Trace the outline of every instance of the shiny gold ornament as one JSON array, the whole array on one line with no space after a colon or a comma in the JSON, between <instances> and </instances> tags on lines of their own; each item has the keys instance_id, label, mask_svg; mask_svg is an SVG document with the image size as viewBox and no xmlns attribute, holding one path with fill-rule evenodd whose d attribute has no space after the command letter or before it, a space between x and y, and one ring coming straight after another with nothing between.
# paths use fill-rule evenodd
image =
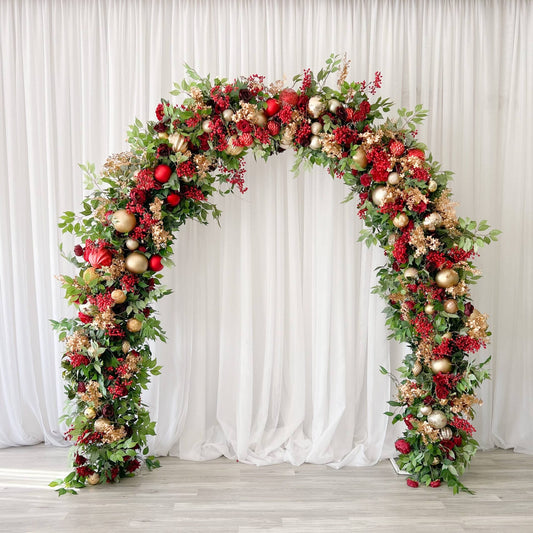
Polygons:
<instances>
[{"instance_id":1,"label":"shiny gold ornament","mask_svg":"<svg viewBox=\"0 0 533 533\"><path fill-rule=\"evenodd\" d=\"M228 140L228 146L225 151L228 155L236 156L240 154L244 149L244 147L235 145L235 141L237 140L237 136L231 136Z\"/></svg>"},{"instance_id":2,"label":"shiny gold ornament","mask_svg":"<svg viewBox=\"0 0 533 533\"><path fill-rule=\"evenodd\" d=\"M409 221L409 220L408 216L404 213L402 212L397 215L393 220L393 225L398 228L402 228L408 225Z\"/></svg>"},{"instance_id":3,"label":"shiny gold ornament","mask_svg":"<svg viewBox=\"0 0 533 533\"><path fill-rule=\"evenodd\" d=\"M164 140L168 139L169 136L168 133L164 132L160 132L159 131L158 136L161 139L166 139Z\"/></svg>"},{"instance_id":4,"label":"shiny gold ornament","mask_svg":"<svg viewBox=\"0 0 533 533\"><path fill-rule=\"evenodd\" d=\"M455 270L451 269L444 269L439 271L436 275L435 280L438 286L442 288L448 288L456 285L459 281L459 275Z\"/></svg>"},{"instance_id":5,"label":"shiny gold ornament","mask_svg":"<svg viewBox=\"0 0 533 533\"><path fill-rule=\"evenodd\" d=\"M451 339L453 338L453 334L450 332L448 332L442 335L443 340L444 339Z\"/></svg>"},{"instance_id":6,"label":"shiny gold ornament","mask_svg":"<svg viewBox=\"0 0 533 533\"><path fill-rule=\"evenodd\" d=\"M253 120L254 124L260 127L265 127L267 123L267 119L266 115L263 111L259 111L254 115Z\"/></svg>"},{"instance_id":7,"label":"shiny gold ornament","mask_svg":"<svg viewBox=\"0 0 533 533\"><path fill-rule=\"evenodd\" d=\"M185 153L188 148L188 139L179 133L171 134L168 139L172 146L172 149L176 152Z\"/></svg>"},{"instance_id":8,"label":"shiny gold ornament","mask_svg":"<svg viewBox=\"0 0 533 533\"><path fill-rule=\"evenodd\" d=\"M449 358L443 357L444 358L436 359L432 360L430 364L431 369L434 374L442 373L446 374L451 372L452 368L452 364Z\"/></svg>"},{"instance_id":9,"label":"shiny gold ornament","mask_svg":"<svg viewBox=\"0 0 533 533\"><path fill-rule=\"evenodd\" d=\"M390 185L397 185L400 181L400 177L398 173L396 172L391 172L388 176L387 180Z\"/></svg>"},{"instance_id":10,"label":"shiny gold ornament","mask_svg":"<svg viewBox=\"0 0 533 533\"><path fill-rule=\"evenodd\" d=\"M310 140L310 142L309 147L314 150L317 150L321 148L322 144L322 140L317 135L313 135Z\"/></svg>"},{"instance_id":11,"label":"shiny gold ornament","mask_svg":"<svg viewBox=\"0 0 533 533\"><path fill-rule=\"evenodd\" d=\"M124 209L120 209L113 213L111 217L111 222L116 231L120 233L128 233L135 228L137 223L135 215L129 212Z\"/></svg>"},{"instance_id":12,"label":"shiny gold ornament","mask_svg":"<svg viewBox=\"0 0 533 533\"><path fill-rule=\"evenodd\" d=\"M452 299L448 299L443 302L444 311L450 314L456 314L458 310L458 306L456 300Z\"/></svg>"},{"instance_id":13,"label":"shiny gold ornament","mask_svg":"<svg viewBox=\"0 0 533 533\"><path fill-rule=\"evenodd\" d=\"M325 104L319 96L314 96L309 99L308 106L308 111L312 118L319 118L324 112L326 108Z\"/></svg>"},{"instance_id":14,"label":"shiny gold ornament","mask_svg":"<svg viewBox=\"0 0 533 533\"><path fill-rule=\"evenodd\" d=\"M230 122L232 119L234 115L234 113L231 109L227 109L222 112L222 117L225 122Z\"/></svg>"},{"instance_id":15,"label":"shiny gold ornament","mask_svg":"<svg viewBox=\"0 0 533 533\"><path fill-rule=\"evenodd\" d=\"M429 425L436 429L444 428L447 424L447 418L444 412L439 410L434 410L427 416L427 421Z\"/></svg>"},{"instance_id":16,"label":"shiny gold ornament","mask_svg":"<svg viewBox=\"0 0 533 533\"><path fill-rule=\"evenodd\" d=\"M312 122L311 125L311 131L313 135L317 135L321 132L323 127L321 123L319 122Z\"/></svg>"},{"instance_id":17,"label":"shiny gold ornament","mask_svg":"<svg viewBox=\"0 0 533 533\"><path fill-rule=\"evenodd\" d=\"M418 277L418 272L416 268L412 267L408 267L404 272L404 277L407 279L413 279Z\"/></svg>"},{"instance_id":18,"label":"shiny gold ornament","mask_svg":"<svg viewBox=\"0 0 533 533\"><path fill-rule=\"evenodd\" d=\"M372 201L376 206L380 207L384 205L386 196L387 194L387 187L385 186L380 185L373 189L372 194Z\"/></svg>"},{"instance_id":19,"label":"shiny gold ornament","mask_svg":"<svg viewBox=\"0 0 533 533\"><path fill-rule=\"evenodd\" d=\"M352 168L356 168L358 167L364 170L367 166L368 163L365 151L362 147L358 147L355 153L352 157L352 158L354 165Z\"/></svg>"},{"instance_id":20,"label":"shiny gold ornament","mask_svg":"<svg viewBox=\"0 0 533 533\"><path fill-rule=\"evenodd\" d=\"M87 407L84 411L84 414L87 419L93 419L96 417L96 413L95 409L91 407Z\"/></svg>"},{"instance_id":21,"label":"shiny gold ornament","mask_svg":"<svg viewBox=\"0 0 533 533\"><path fill-rule=\"evenodd\" d=\"M116 289L111 292L111 297L115 303L120 304L125 302L127 298L125 292L120 289Z\"/></svg>"},{"instance_id":22,"label":"shiny gold ornament","mask_svg":"<svg viewBox=\"0 0 533 533\"><path fill-rule=\"evenodd\" d=\"M127 354L131 348L131 345L129 341L125 340L122 343L122 352L125 354Z\"/></svg>"},{"instance_id":23,"label":"shiny gold ornament","mask_svg":"<svg viewBox=\"0 0 533 533\"><path fill-rule=\"evenodd\" d=\"M106 430L112 426L111 422L106 418L103 417L98 419L94 422L94 431L97 432L102 433Z\"/></svg>"},{"instance_id":24,"label":"shiny gold ornament","mask_svg":"<svg viewBox=\"0 0 533 533\"><path fill-rule=\"evenodd\" d=\"M431 406L429 405L424 405L420 407L420 412L423 416L427 416L431 414L433 410Z\"/></svg>"},{"instance_id":25,"label":"shiny gold ornament","mask_svg":"<svg viewBox=\"0 0 533 533\"><path fill-rule=\"evenodd\" d=\"M142 326L142 322L136 318L132 318L127 321L127 322L126 326L129 332L138 332L141 330Z\"/></svg>"},{"instance_id":26,"label":"shiny gold ornament","mask_svg":"<svg viewBox=\"0 0 533 533\"><path fill-rule=\"evenodd\" d=\"M139 246L139 241L138 241L134 239L127 239L125 245L126 243L126 248L131 251L136 250Z\"/></svg>"},{"instance_id":27,"label":"shiny gold ornament","mask_svg":"<svg viewBox=\"0 0 533 533\"><path fill-rule=\"evenodd\" d=\"M419 375L422 371L423 369L422 364L418 361L416 361L413 366L412 368L412 372L415 377Z\"/></svg>"},{"instance_id":28,"label":"shiny gold ornament","mask_svg":"<svg viewBox=\"0 0 533 533\"><path fill-rule=\"evenodd\" d=\"M448 425L440 430L440 433L441 439L446 440L451 440L453 436L453 433L450 427Z\"/></svg>"},{"instance_id":29,"label":"shiny gold ornament","mask_svg":"<svg viewBox=\"0 0 533 533\"><path fill-rule=\"evenodd\" d=\"M202 130L206 133L210 133L214 130L213 129L212 123L210 119L207 119L202 122Z\"/></svg>"},{"instance_id":30,"label":"shiny gold ornament","mask_svg":"<svg viewBox=\"0 0 533 533\"><path fill-rule=\"evenodd\" d=\"M336 113L339 107L343 106L342 105L340 101L336 99L331 99L328 104L328 108L331 113Z\"/></svg>"},{"instance_id":31,"label":"shiny gold ornament","mask_svg":"<svg viewBox=\"0 0 533 533\"><path fill-rule=\"evenodd\" d=\"M435 313L435 309L433 304L426 304L424 308L424 312L429 315L433 315Z\"/></svg>"},{"instance_id":32,"label":"shiny gold ornament","mask_svg":"<svg viewBox=\"0 0 533 533\"><path fill-rule=\"evenodd\" d=\"M437 182L433 180L430 180L428 183L428 189L430 192L434 192L437 190L438 186Z\"/></svg>"},{"instance_id":33,"label":"shiny gold ornament","mask_svg":"<svg viewBox=\"0 0 533 533\"><path fill-rule=\"evenodd\" d=\"M434 232L436 228L442 224L442 219L441 214L433 212L435 213L431 213L424 218L423 223L424 227L429 230Z\"/></svg>"},{"instance_id":34,"label":"shiny gold ornament","mask_svg":"<svg viewBox=\"0 0 533 533\"><path fill-rule=\"evenodd\" d=\"M100 475L97 473L93 473L87 477L87 483L91 485L95 485L99 484L100 480Z\"/></svg>"},{"instance_id":35,"label":"shiny gold ornament","mask_svg":"<svg viewBox=\"0 0 533 533\"><path fill-rule=\"evenodd\" d=\"M84 272L82 277L83 277L84 282L88 284L89 283L100 278L99 274L94 267L88 267Z\"/></svg>"},{"instance_id":36,"label":"shiny gold ornament","mask_svg":"<svg viewBox=\"0 0 533 533\"><path fill-rule=\"evenodd\" d=\"M128 255L125 261L125 265L127 270L135 274L141 274L145 272L148 268L148 260L145 255L139 252L134 251Z\"/></svg>"}]
</instances>

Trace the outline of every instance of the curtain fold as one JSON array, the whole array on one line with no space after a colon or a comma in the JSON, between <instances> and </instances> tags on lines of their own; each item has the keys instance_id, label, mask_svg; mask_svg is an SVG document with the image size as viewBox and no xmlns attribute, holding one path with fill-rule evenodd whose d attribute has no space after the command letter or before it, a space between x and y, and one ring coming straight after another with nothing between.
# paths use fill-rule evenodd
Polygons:
<instances>
[{"instance_id":1,"label":"curtain fold","mask_svg":"<svg viewBox=\"0 0 533 533\"><path fill-rule=\"evenodd\" d=\"M257 73L272 81L285 78L287 83L305 68L319 69L330 53L347 54L352 61L350 79L371 79L378 69L385 80L379 94L406 108L421 102L431 113L418 134L445 168L455 171L454 194L460 215L485 220L504 231L500 241L482 252L477 263L485 274L473 291L476 305L489 315L494 341L480 357L492 356L493 381L483 385L477 426L479 443L533 453L531 375L533 371L527 332L533 318L530 301L533 247L531 238L533 189L527 162L532 114L533 3L526 0L447 1L253 0L135 0L5 0L0 3L0 145L2 208L0 212L0 406L0 447L38 443L64 444L58 419L64 402L60 366L61 347L47 322L70 314L54 275L73 272L57 251L60 240L68 250L76 243L56 229L59 214L79 207L84 191L78 164L91 160L101 167L107 155L126 149L126 128L136 118L150 120L157 104L184 75L184 62L203 74L230 78ZM144 396L158 425L152 451L193 460L211 459L221 455L260 465L282 461L327 463L335 467L370 464L393 454L393 440L401 428L391 428L383 412L394 390L378 366L397 367L406 348L389 341L381 302L370 291L384 254L357 244L360 223L354 203L342 204L347 188L318 168L292 175L293 156L285 153L267 162L247 160L247 194L220 198L222 221L204 226L190 222L176 237L174 269L165 272L165 281L175 292L157 306L169 342L152 346L164 370Z\"/></svg>"}]
</instances>

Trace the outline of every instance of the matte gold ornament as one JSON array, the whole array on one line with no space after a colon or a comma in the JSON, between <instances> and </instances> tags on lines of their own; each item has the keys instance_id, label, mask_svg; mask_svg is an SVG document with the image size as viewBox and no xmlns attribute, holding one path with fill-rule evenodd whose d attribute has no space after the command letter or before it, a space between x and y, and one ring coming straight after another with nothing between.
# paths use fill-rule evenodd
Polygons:
<instances>
[{"instance_id":1,"label":"matte gold ornament","mask_svg":"<svg viewBox=\"0 0 533 533\"><path fill-rule=\"evenodd\" d=\"M438 286L442 288L448 288L457 285L459 281L459 275L455 270L451 269L441 269L436 275L435 280Z\"/></svg>"},{"instance_id":2,"label":"matte gold ornament","mask_svg":"<svg viewBox=\"0 0 533 533\"><path fill-rule=\"evenodd\" d=\"M111 297L115 303L120 304L125 302L127 298L125 292L120 289L116 289L111 292Z\"/></svg>"},{"instance_id":3,"label":"matte gold ornament","mask_svg":"<svg viewBox=\"0 0 533 533\"><path fill-rule=\"evenodd\" d=\"M439 457L434 457L432 463L433 466L439 465L440 461Z\"/></svg>"},{"instance_id":4,"label":"matte gold ornament","mask_svg":"<svg viewBox=\"0 0 533 533\"><path fill-rule=\"evenodd\" d=\"M353 163L354 163L354 167L352 168L356 168L358 167L364 170L367 166L368 163L365 151L362 147L358 147L355 153L352 157Z\"/></svg>"},{"instance_id":5,"label":"matte gold ornament","mask_svg":"<svg viewBox=\"0 0 533 533\"><path fill-rule=\"evenodd\" d=\"M237 139L237 137L235 136L231 136L228 140L228 146L225 151L228 155L236 156L240 154L244 149L245 148L241 146L237 146L235 143Z\"/></svg>"},{"instance_id":6,"label":"matte gold ornament","mask_svg":"<svg viewBox=\"0 0 533 533\"><path fill-rule=\"evenodd\" d=\"M127 354L131 348L131 345L129 341L125 340L122 343L122 352L125 354Z\"/></svg>"},{"instance_id":7,"label":"matte gold ornament","mask_svg":"<svg viewBox=\"0 0 533 533\"><path fill-rule=\"evenodd\" d=\"M231 109L227 109L222 112L222 117L225 122L229 122L233 119L234 113Z\"/></svg>"},{"instance_id":8,"label":"matte gold ornament","mask_svg":"<svg viewBox=\"0 0 533 533\"><path fill-rule=\"evenodd\" d=\"M91 485L95 485L99 484L100 480L100 475L97 473L93 473L87 477L87 483Z\"/></svg>"},{"instance_id":9,"label":"matte gold ornament","mask_svg":"<svg viewBox=\"0 0 533 533\"><path fill-rule=\"evenodd\" d=\"M380 185L373 189L372 194L372 201L375 205L379 207L383 206L385 202L385 198L387 194L387 187L385 186Z\"/></svg>"},{"instance_id":10,"label":"matte gold ornament","mask_svg":"<svg viewBox=\"0 0 533 533\"><path fill-rule=\"evenodd\" d=\"M444 428L447 424L447 418L444 412L438 410L434 410L427 416L427 421L429 425L436 429Z\"/></svg>"},{"instance_id":11,"label":"matte gold ornament","mask_svg":"<svg viewBox=\"0 0 533 533\"><path fill-rule=\"evenodd\" d=\"M429 405L424 405L422 406L421 406L419 411L423 416L427 416L431 414L433 410L431 406Z\"/></svg>"},{"instance_id":12,"label":"matte gold ornament","mask_svg":"<svg viewBox=\"0 0 533 533\"><path fill-rule=\"evenodd\" d=\"M213 130L212 121L209 119L207 119L202 122L202 130L206 133L211 133Z\"/></svg>"},{"instance_id":13,"label":"matte gold ornament","mask_svg":"<svg viewBox=\"0 0 533 533\"><path fill-rule=\"evenodd\" d=\"M429 315L433 315L435 313L435 309L433 304L426 304L424 308L424 312Z\"/></svg>"},{"instance_id":14,"label":"matte gold ornament","mask_svg":"<svg viewBox=\"0 0 533 533\"><path fill-rule=\"evenodd\" d=\"M313 135L310 140L310 144L309 145L311 149L316 150L320 149L322 146L322 140L317 135Z\"/></svg>"},{"instance_id":15,"label":"matte gold ornament","mask_svg":"<svg viewBox=\"0 0 533 533\"><path fill-rule=\"evenodd\" d=\"M419 362L421 361L416 361L413 366L412 368L412 372L415 377L419 375L422 372L423 368L421 363Z\"/></svg>"},{"instance_id":16,"label":"matte gold ornament","mask_svg":"<svg viewBox=\"0 0 533 533\"><path fill-rule=\"evenodd\" d=\"M323 127L321 123L319 122L312 122L311 125L311 131L313 135L317 135L321 132Z\"/></svg>"},{"instance_id":17,"label":"matte gold ornament","mask_svg":"<svg viewBox=\"0 0 533 533\"><path fill-rule=\"evenodd\" d=\"M100 278L99 274L94 267L88 267L84 272L82 277L83 277L84 282L88 284L89 283Z\"/></svg>"},{"instance_id":18,"label":"matte gold ornament","mask_svg":"<svg viewBox=\"0 0 533 533\"><path fill-rule=\"evenodd\" d=\"M129 212L124 209L120 209L113 213L111 217L111 222L116 231L120 233L128 233L134 229L137 223L135 215Z\"/></svg>"},{"instance_id":19,"label":"matte gold ornament","mask_svg":"<svg viewBox=\"0 0 533 533\"><path fill-rule=\"evenodd\" d=\"M87 407L84 411L84 414L87 419L93 419L96 417L96 413L95 409L91 407Z\"/></svg>"},{"instance_id":20,"label":"matte gold ornament","mask_svg":"<svg viewBox=\"0 0 533 533\"><path fill-rule=\"evenodd\" d=\"M128 330L128 331L133 332L135 333L140 331L142 327L142 322L139 320L135 318L130 318L127 322L126 326Z\"/></svg>"},{"instance_id":21,"label":"matte gold ornament","mask_svg":"<svg viewBox=\"0 0 533 533\"><path fill-rule=\"evenodd\" d=\"M399 213L393 220L393 225L398 228L402 228L408 225L409 221L409 220L408 216L404 213Z\"/></svg>"},{"instance_id":22,"label":"matte gold ornament","mask_svg":"<svg viewBox=\"0 0 533 533\"><path fill-rule=\"evenodd\" d=\"M102 418L97 419L94 423L94 431L97 432L101 433L105 432L108 428L110 428L112 424L111 423L107 418L102 417Z\"/></svg>"},{"instance_id":23,"label":"matte gold ornament","mask_svg":"<svg viewBox=\"0 0 533 533\"><path fill-rule=\"evenodd\" d=\"M171 134L168 139L172 146L173 151L176 152L185 153L188 148L188 139L179 133Z\"/></svg>"},{"instance_id":24,"label":"matte gold ornament","mask_svg":"<svg viewBox=\"0 0 533 533\"><path fill-rule=\"evenodd\" d=\"M440 430L440 433L441 439L446 440L451 440L453 436L453 433L450 427L448 425Z\"/></svg>"},{"instance_id":25,"label":"matte gold ornament","mask_svg":"<svg viewBox=\"0 0 533 533\"><path fill-rule=\"evenodd\" d=\"M413 279L418 277L418 272L416 268L412 267L408 267L404 272L404 277L407 279Z\"/></svg>"},{"instance_id":26,"label":"matte gold ornament","mask_svg":"<svg viewBox=\"0 0 533 533\"><path fill-rule=\"evenodd\" d=\"M424 227L429 230L434 232L436 228L442 224L442 218L440 214L438 213L430 213L429 215L424 218L423 223Z\"/></svg>"},{"instance_id":27,"label":"matte gold ornament","mask_svg":"<svg viewBox=\"0 0 533 533\"><path fill-rule=\"evenodd\" d=\"M264 112L265 111L259 111L254 115L253 120L254 124L255 124L260 127L265 127L267 123L267 118Z\"/></svg>"},{"instance_id":28,"label":"matte gold ornament","mask_svg":"<svg viewBox=\"0 0 533 533\"><path fill-rule=\"evenodd\" d=\"M388 176L387 180L390 185L397 185L400 181L400 177L398 173L396 172L391 172Z\"/></svg>"},{"instance_id":29,"label":"matte gold ornament","mask_svg":"<svg viewBox=\"0 0 533 533\"><path fill-rule=\"evenodd\" d=\"M434 374L442 373L446 374L451 372L452 368L452 364L449 358L443 357L444 358L436 359L432 360L430 364L431 369Z\"/></svg>"},{"instance_id":30,"label":"matte gold ornament","mask_svg":"<svg viewBox=\"0 0 533 533\"><path fill-rule=\"evenodd\" d=\"M326 108L325 104L319 96L314 96L309 99L308 106L308 111L312 118L319 118L324 112Z\"/></svg>"},{"instance_id":31,"label":"matte gold ornament","mask_svg":"<svg viewBox=\"0 0 533 533\"><path fill-rule=\"evenodd\" d=\"M428 183L428 189L430 192L434 192L437 190L438 186L438 185L436 181L431 179Z\"/></svg>"},{"instance_id":32,"label":"matte gold ornament","mask_svg":"<svg viewBox=\"0 0 533 533\"><path fill-rule=\"evenodd\" d=\"M126 243L126 248L131 251L132 251L136 250L139 246L139 241L138 241L134 239L127 239L125 245Z\"/></svg>"},{"instance_id":33,"label":"matte gold ornament","mask_svg":"<svg viewBox=\"0 0 533 533\"><path fill-rule=\"evenodd\" d=\"M450 332L448 332L442 335L443 340L444 339L451 339L453 338L453 334Z\"/></svg>"},{"instance_id":34,"label":"matte gold ornament","mask_svg":"<svg viewBox=\"0 0 533 533\"><path fill-rule=\"evenodd\" d=\"M452 299L448 299L443 302L444 311L450 314L456 314L458 310L458 306L456 300Z\"/></svg>"},{"instance_id":35,"label":"matte gold ornament","mask_svg":"<svg viewBox=\"0 0 533 533\"><path fill-rule=\"evenodd\" d=\"M340 101L336 99L331 99L328 104L328 108L330 112L335 114L337 111L342 105Z\"/></svg>"},{"instance_id":36,"label":"matte gold ornament","mask_svg":"<svg viewBox=\"0 0 533 533\"><path fill-rule=\"evenodd\" d=\"M125 262L126 269L131 272L135 274L141 274L145 272L148 268L148 260L145 255L139 252L134 251L127 256Z\"/></svg>"}]
</instances>

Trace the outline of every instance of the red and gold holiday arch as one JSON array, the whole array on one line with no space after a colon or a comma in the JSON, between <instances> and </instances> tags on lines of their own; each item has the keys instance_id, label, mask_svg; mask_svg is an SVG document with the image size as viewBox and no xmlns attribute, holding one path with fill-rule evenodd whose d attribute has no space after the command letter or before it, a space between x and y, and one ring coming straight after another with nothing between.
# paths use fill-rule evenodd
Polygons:
<instances>
[{"instance_id":1,"label":"red and gold holiday arch","mask_svg":"<svg viewBox=\"0 0 533 533\"><path fill-rule=\"evenodd\" d=\"M410 347L400 371L397 401L388 402L397 409L386 414L406 424L404 436L396 442L399 466L411 473L408 484L439 485L442 479L456 490L465 489L458 479L477 448L470 420L479 401L473 392L489 374L469 357L488 342L487 319L470 302L469 285L479 277L470 260L479 247L497 237L484 222L457 219L447 186L451 173L442 170L416 138L416 127L427 114L419 107L410 112L400 109L397 119L384 119L391 105L388 99L368 100L382 84L379 72L372 83L347 83L348 64L333 55L317 75L306 69L288 88L279 82L266 86L262 75L233 80L202 78L187 66L188 79L177 85L172 94L184 97L180 106L163 101L156 107L156 120L145 125L137 120L129 132L130 151L110 157L99 174L91 165L83 167L89 191L78 214L65 212L59 227L81 239L69 259L79 270L79 275L61 277L68 301L77 307L77 317L52 322L66 346L62 361L68 399L65 420L68 426L66 437L75 444L71 474L52 483L61 493L133 475L143 462L150 468L158 465L146 446L147 435L154 435L155 424L141 401L141 392L159 369L146 341L166 338L151 304L170 292L160 285L160 271L171 254L175 231L192 218L204 223L221 215L213 201L214 192L246 191L244 179L244 156L250 152L265 159L284 150L294 150L297 165L304 161L326 167L331 175L348 185L348 200L353 200L367 228L361 235L368 245L379 244L386 252L387 264L379 269L377 290L385 300L385 311L392 336ZM324 84L333 72L340 72L335 88Z\"/></svg>"}]
</instances>

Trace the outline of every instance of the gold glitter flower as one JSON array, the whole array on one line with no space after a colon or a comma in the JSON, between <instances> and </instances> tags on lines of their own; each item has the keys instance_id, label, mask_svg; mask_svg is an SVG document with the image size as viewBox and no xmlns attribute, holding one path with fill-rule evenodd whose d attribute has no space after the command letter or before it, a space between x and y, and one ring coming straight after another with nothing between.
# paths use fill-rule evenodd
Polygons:
<instances>
[{"instance_id":1,"label":"gold glitter flower","mask_svg":"<svg viewBox=\"0 0 533 533\"><path fill-rule=\"evenodd\" d=\"M90 381L86 386L86 390L82 393L78 393L81 400L86 403L91 403L94 407L98 407L100 404L100 398L102 398L102 394L101 394L99 385L97 381Z\"/></svg>"}]
</instances>

